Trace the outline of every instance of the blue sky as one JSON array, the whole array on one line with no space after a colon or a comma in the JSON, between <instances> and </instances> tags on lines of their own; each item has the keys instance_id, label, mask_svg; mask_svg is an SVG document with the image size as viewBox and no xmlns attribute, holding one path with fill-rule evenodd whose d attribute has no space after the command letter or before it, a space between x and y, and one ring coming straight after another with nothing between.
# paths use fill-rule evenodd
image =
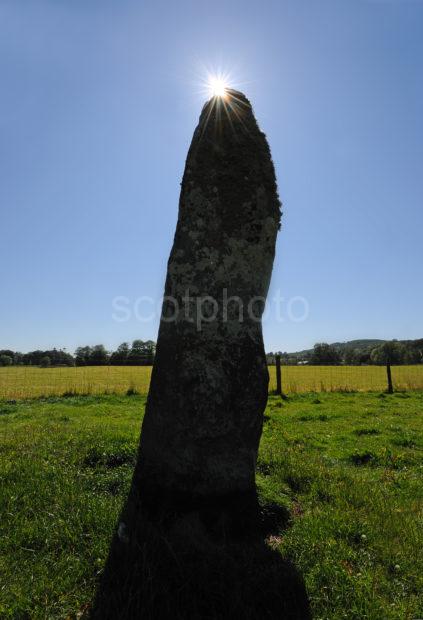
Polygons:
<instances>
[{"instance_id":1,"label":"blue sky","mask_svg":"<svg viewBox=\"0 0 423 620\"><path fill-rule=\"evenodd\" d=\"M20 350L102 343L111 348L134 337L156 339L158 320L140 322L147 310L132 311L141 295L159 299L163 292L166 264L176 223L179 189L186 153L205 97L198 92L206 68L230 71L234 82L251 98L260 127L267 135L273 154L284 211L270 293L284 296L282 322L271 313L264 323L266 350L298 350L317 342L372 337L404 339L422 337L423 121L423 3L419 0L320 0L206 1L0 0L0 190L1 262L0 347ZM129 321L115 321L112 302L118 295L128 298ZM304 309L296 297L307 299L308 317L298 322Z\"/></svg>"}]
</instances>

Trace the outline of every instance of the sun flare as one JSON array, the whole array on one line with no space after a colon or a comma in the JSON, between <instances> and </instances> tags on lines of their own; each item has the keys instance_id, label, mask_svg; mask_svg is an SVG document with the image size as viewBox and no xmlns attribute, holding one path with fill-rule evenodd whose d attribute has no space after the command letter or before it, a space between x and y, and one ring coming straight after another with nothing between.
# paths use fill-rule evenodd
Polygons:
<instances>
[{"instance_id":1,"label":"sun flare","mask_svg":"<svg viewBox=\"0 0 423 620\"><path fill-rule=\"evenodd\" d=\"M199 88L198 93L201 97L212 101L220 110L233 106L235 92L238 91L242 84L236 77L232 69L231 71L217 67L200 66L200 70L198 76L198 82Z\"/></svg>"},{"instance_id":2,"label":"sun flare","mask_svg":"<svg viewBox=\"0 0 423 620\"><path fill-rule=\"evenodd\" d=\"M211 96L216 97L224 98L227 93L228 85L226 81L223 77L219 76L209 76L208 83L209 92Z\"/></svg>"}]
</instances>

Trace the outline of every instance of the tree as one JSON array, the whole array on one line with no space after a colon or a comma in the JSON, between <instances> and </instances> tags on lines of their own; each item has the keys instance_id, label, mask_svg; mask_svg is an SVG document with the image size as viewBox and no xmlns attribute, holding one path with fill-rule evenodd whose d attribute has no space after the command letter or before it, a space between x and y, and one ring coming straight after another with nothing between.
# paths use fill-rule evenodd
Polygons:
<instances>
[{"instance_id":1,"label":"tree","mask_svg":"<svg viewBox=\"0 0 423 620\"><path fill-rule=\"evenodd\" d=\"M11 350L5 349L4 350L0 350L0 356L4 355L10 357L13 361L15 354L15 352Z\"/></svg>"},{"instance_id":2,"label":"tree","mask_svg":"<svg viewBox=\"0 0 423 620\"><path fill-rule=\"evenodd\" d=\"M8 366L12 365L13 361L12 357L10 355L2 354L0 356L0 366Z\"/></svg>"},{"instance_id":3,"label":"tree","mask_svg":"<svg viewBox=\"0 0 423 620\"><path fill-rule=\"evenodd\" d=\"M152 365L154 359L155 351L155 343L152 341L143 342L142 340L134 340L126 362L130 365Z\"/></svg>"},{"instance_id":4,"label":"tree","mask_svg":"<svg viewBox=\"0 0 423 620\"><path fill-rule=\"evenodd\" d=\"M128 356L130 351L129 343L125 342L118 346L117 350L112 353L110 359L110 365L126 365L128 360Z\"/></svg>"},{"instance_id":5,"label":"tree","mask_svg":"<svg viewBox=\"0 0 423 620\"><path fill-rule=\"evenodd\" d=\"M13 364L16 365L23 365L23 354L19 352L15 352L13 356Z\"/></svg>"},{"instance_id":6,"label":"tree","mask_svg":"<svg viewBox=\"0 0 423 620\"><path fill-rule=\"evenodd\" d=\"M51 365L51 360L49 356L45 356L41 358L40 363L40 367L45 368L50 367Z\"/></svg>"},{"instance_id":7,"label":"tree","mask_svg":"<svg viewBox=\"0 0 423 620\"><path fill-rule=\"evenodd\" d=\"M109 355L105 348L102 344L92 346L91 352L89 356L89 364L95 366L100 366L107 365L109 360Z\"/></svg>"},{"instance_id":8,"label":"tree","mask_svg":"<svg viewBox=\"0 0 423 620\"><path fill-rule=\"evenodd\" d=\"M23 355L23 363L26 365L39 365L42 357L44 356L44 352L40 350L36 350L27 353Z\"/></svg>"},{"instance_id":9,"label":"tree","mask_svg":"<svg viewBox=\"0 0 423 620\"><path fill-rule=\"evenodd\" d=\"M358 362L356 362L360 365L369 365L371 362L371 349L367 349L363 350L357 349L357 358Z\"/></svg>"},{"instance_id":10,"label":"tree","mask_svg":"<svg viewBox=\"0 0 423 620\"><path fill-rule=\"evenodd\" d=\"M388 364L394 365L403 364L406 350L403 344L394 340L392 341L388 341L373 349L371 353L371 360L373 364L380 365Z\"/></svg>"},{"instance_id":11,"label":"tree","mask_svg":"<svg viewBox=\"0 0 423 620\"><path fill-rule=\"evenodd\" d=\"M144 344L142 340L134 340L130 351L127 360L129 365L142 365L144 358Z\"/></svg>"},{"instance_id":12,"label":"tree","mask_svg":"<svg viewBox=\"0 0 423 620\"><path fill-rule=\"evenodd\" d=\"M355 365L358 363L358 359L357 350L352 347L347 347L344 352L344 363L347 365Z\"/></svg>"},{"instance_id":13,"label":"tree","mask_svg":"<svg viewBox=\"0 0 423 620\"><path fill-rule=\"evenodd\" d=\"M149 340L144 343L145 347L145 364L147 365L151 365L153 364L156 350L156 343L153 341Z\"/></svg>"},{"instance_id":14,"label":"tree","mask_svg":"<svg viewBox=\"0 0 423 620\"><path fill-rule=\"evenodd\" d=\"M75 352L75 360L76 366L85 366L89 364L89 362L91 354L91 347L87 346L83 347L78 347Z\"/></svg>"},{"instance_id":15,"label":"tree","mask_svg":"<svg viewBox=\"0 0 423 620\"><path fill-rule=\"evenodd\" d=\"M411 345L416 352L417 350L417 352L419 356L419 363L423 363L423 339L419 339L417 340L411 341Z\"/></svg>"},{"instance_id":16,"label":"tree","mask_svg":"<svg viewBox=\"0 0 423 620\"><path fill-rule=\"evenodd\" d=\"M407 347L403 359L403 363L406 364L412 365L421 363L421 354L419 350L415 348L411 347Z\"/></svg>"},{"instance_id":17,"label":"tree","mask_svg":"<svg viewBox=\"0 0 423 620\"><path fill-rule=\"evenodd\" d=\"M71 354L67 353L65 349L54 349L49 351L45 351L45 355L51 358L51 364L55 366L75 366L75 360Z\"/></svg>"},{"instance_id":18,"label":"tree","mask_svg":"<svg viewBox=\"0 0 423 620\"><path fill-rule=\"evenodd\" d=\"M312 352L310 360L310 364L315 365L336 365L340 364L341 360L341 356L336 348L326 343L316 343Z\"/></svg>"}]
</instances>

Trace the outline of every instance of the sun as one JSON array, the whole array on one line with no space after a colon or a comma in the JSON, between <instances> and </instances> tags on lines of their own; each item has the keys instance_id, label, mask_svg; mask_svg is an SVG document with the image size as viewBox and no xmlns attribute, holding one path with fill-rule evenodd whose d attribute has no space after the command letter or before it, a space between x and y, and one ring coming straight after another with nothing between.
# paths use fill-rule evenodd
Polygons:
<instances>
[{"instance_id":1,"label":"sun","mask_svg":"<svg viewBox=\"0 0 423 620\"><path fill-rule=\"evenodd\" d=\"M199 71L198 81L200 88L198 92L202 98L212 99L218 107L231 105L233 91L238 90L239 82L234 78L234 74L230 71L214 67L208 67L204 65L200 66L201 74Z\"/></svg>"},{"instance_id":2,"label":"sun","mask_svg":"<svg viewBox=\"0 0 423 620\"><path fill-rule=\"evenodd\" d=\"M209 76L208 81L208 86L209 92L212 97L216 97L223 98L225 97L227 93L228 85L226 81L223 77L219 76Z\"/></svg>"}]
</instances>

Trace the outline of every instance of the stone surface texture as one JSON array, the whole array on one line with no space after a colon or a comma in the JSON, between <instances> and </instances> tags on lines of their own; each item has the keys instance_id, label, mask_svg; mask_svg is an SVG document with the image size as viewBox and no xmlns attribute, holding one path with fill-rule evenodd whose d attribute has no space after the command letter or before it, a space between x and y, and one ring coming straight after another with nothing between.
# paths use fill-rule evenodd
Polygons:
<instances>
[{"instance_id":1,"label":"stone surface texture","mask_svg":"<svg viewBox=\"0 0 423 620\"><path fill-rule=\"evenodd\" d=\"M249 102L241 92L229 90L225 99L213 98L204 106L189 150L181 189L177 227L168 265L164 300L155 361L141 437L139 457L133 483L148 495L175 495L198 497L215 497L247 492L254 488L256 460L268 390L268 378L262 334L261 316L270 281L281 214L273 164L265 135L259 129Z\"/></svg>"}]
</instances>

